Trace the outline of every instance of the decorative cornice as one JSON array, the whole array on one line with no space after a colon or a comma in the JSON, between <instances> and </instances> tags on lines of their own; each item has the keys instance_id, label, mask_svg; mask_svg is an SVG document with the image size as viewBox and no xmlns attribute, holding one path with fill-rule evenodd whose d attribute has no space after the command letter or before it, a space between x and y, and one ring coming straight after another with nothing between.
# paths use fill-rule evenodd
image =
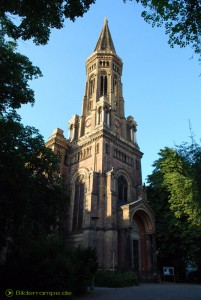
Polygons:
<instances>
[{"instance_id":1,"label":"decorative cornice","mask_svg":"<svg viewBox=\"0 0 201 300\"><path fill-rule=\"evenodd\" d=\"M61 147L64 149L67 149L70 145L68 141L67 140L63 140L63 141L57 138L53 137L54 138L49 138L49 140L45 143L46 147L52 147L54 145Z\"/></svg>"}]
</instances>

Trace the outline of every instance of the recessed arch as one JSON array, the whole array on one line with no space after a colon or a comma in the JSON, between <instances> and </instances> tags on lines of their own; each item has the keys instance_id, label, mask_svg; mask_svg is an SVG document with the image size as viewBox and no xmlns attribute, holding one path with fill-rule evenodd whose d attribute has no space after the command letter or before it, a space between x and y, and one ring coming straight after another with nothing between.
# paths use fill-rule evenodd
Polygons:
<instances>
[{"instance_id":1,"label":"recessed arch","mask_svg":"<svg viewBox=\"0 0 201 300\"><path fill-rule=\"evenodd\" d=\"M86 204L86 197L87 187L89 184L88 180L89 176L89 172L88 169L84 168L82 169L81 169L73 175L70 183L72 188L71 197L71 213L70 217L71 221L71 229L73 232L82 230L84 217L84 212Z\"/></svg>"},{"instance_id":2,"label":"recessed arch","mask_svg":"<svg viewBox=\"0 0 201 300\"><path fill-rule=\"evenodd\" d=\"M126 178L127 181L129 186L133 185L132 184L132 181L130 176L129 173L128 174L125 170L121 170L121 169L117 171L116 174L116 178L117 178L122 175Z\"/></svg>"},{"instance_id":3,"label":"recessed arch","mask_svg":"<svg viewBox=\"0 0 201 300\"><path fill-rule=\"evenodd\" d=\"M127 202L128 200L128 183L126 179L123 175L120 175L117 179L117 188L118 194L117 192L118 196L118 203L123 202Z\"/></svg>"},{"instance_id":4,"label":"recessed arch","mask_svg":"<svg viewBox=\"0 0 201 300\"><path fill-rule=\"evenodd\" d=\"M117 195L117 203L129 202L131 200L130 197L130 188L132 185L132 181L129 174L126 171L122 170L118 170L116 174L115 191L116 189Z\"/></svg>"},{"instance_id":5,"label":"recessed arch","mask_svg":"<svg viewBox=\"0 0 201 300\"><path fill-rule=\"evenodd\" d=\"M131 229L130 235L131 243L131 250L132 266L134 270L137 274L144 274L148 272L152 269L153 265L153 242L154 240L153 235L155 231L154 221L152 216L148 210L146 210L146 207L141 207L137 208L135 207L133 212L131 215Z\"/></svg>"},{"instance_id":6,"label":"recessed arch","mask_svg":"<svg viewBox=\"0 0 201 300\"><path fill-rule=\"evenodd\" d=\"M73 185L77 177L80 176L84 177L85 179L86 180L89 175L89 170L86 168L82 168L80 169L78 170L80 171L76 171L73 175L71 179L71 180L70 184Z\"/></svg>"},{"instance_id":7,"label":"recessed arch","mask_svg":"<svg viewBox=\"0 0 201 300\"><path fill-rule=\"evenodd\" d=\"M131 225L133 225L133 222L137 219L141 221L143 223L144 227L146 233L151 233L155 232L155 224L153 216L149 211L144 208L139 208L135 210L134 211L131 215Z\"/></svg>"}]
</instances>

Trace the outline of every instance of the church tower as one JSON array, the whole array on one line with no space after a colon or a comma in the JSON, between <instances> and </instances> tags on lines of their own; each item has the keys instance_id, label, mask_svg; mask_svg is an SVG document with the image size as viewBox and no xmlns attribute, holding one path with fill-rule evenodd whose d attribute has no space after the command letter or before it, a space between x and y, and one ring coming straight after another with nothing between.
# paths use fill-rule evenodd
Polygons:
<instances>
[{"instance_id":1,"label":"church tower","mask_svg":"<svg viewBox=\"0 0 201 300\"><path fill-rule=\"evenodd\" d=\"M116 52L109 28L107 19L105 19L104 24L94 51L88 58L86 62L86 84L82 107L82 116L74 115L69 122L69 136L66 140L61 129L56 129L46 144L50 148L61 157L61 172L65 178L70 201L68 210L66 214L66 224L67 240L75 246L79 245L95 247L100 267L105 268L123 267L128 269L132 268L141 277L153 273L155 266L154 235L155 229L153 213L146 200L145 189L142 185L141 163L142 153L139 148L136 136L137 124L132 116L125 117L124 110L124 102L121 79L123 64Z\"/></svg>"}]
</instances>

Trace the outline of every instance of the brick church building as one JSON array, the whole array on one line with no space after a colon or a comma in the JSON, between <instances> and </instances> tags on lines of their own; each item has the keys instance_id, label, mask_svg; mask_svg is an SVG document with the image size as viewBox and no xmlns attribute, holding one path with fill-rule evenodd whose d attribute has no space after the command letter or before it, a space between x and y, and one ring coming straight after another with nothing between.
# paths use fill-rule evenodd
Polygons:
<instances>
[{"instance_id":1,"label":"brick church building","mask_svg":"<svg viewBox=\"0 0 201 300\"><path fill-rule=\"evenodd\" d=\"M137 123L132 116L125 117L121 78L123 64L121 59L116 53L108 25L106 18L94 51L88 58L86 62L86 75L87 75L85 92L82 104L82 112L81 117L75 114L69 122L69 138L65 138L61 129L55 129L45 145L50 148L61 157L60 169L65 179L70 201L66 216L66 230L68 242L75 246L79 245L95 247L100 268L111 268L122 267L132 269L142 277L153 274L156 265L155 254L155 240L154 236L155 230L154 215L146 199L145 189L142 185L141 163L142 153L139 148L136 137Z\"/></svg>"}]
</instances>

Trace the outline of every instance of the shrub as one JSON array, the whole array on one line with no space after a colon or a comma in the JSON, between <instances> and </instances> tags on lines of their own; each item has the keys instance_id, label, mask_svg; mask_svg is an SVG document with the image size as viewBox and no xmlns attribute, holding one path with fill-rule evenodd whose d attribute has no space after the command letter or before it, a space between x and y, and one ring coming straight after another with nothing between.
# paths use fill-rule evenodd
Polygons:
<instances>
[{"instance_id":1,"label":"shrub","mask_svg":"<svg viewBox=\"0 0 201 300\"><path fill-rule=\"evenodd\" d=\"M102 287L126 287L136 285L138 284L137 279L137 278L134 272L125 271L125 272L105 270L98 270L95 276L95 286Z\"/></svg>"},{"instance_id":2,"label":"shrub","mask_svg":"<svg viewBox=\"0 0 201 300\"><path fill-rule=\"evenodd\" d=\"M31 241L25 245L19 247L15 247L10 253L7 258L7 261L1 266L0 275L1 288L5 291L8 287L14 290L47 291L68 291L74 294L79 294L85 292L90 284L93 278L97 268L96 255L94 250L90 248L73 248L66 245L64 241L54 238L44 239L35 241Z\"/></svg>"}]
</instances>

